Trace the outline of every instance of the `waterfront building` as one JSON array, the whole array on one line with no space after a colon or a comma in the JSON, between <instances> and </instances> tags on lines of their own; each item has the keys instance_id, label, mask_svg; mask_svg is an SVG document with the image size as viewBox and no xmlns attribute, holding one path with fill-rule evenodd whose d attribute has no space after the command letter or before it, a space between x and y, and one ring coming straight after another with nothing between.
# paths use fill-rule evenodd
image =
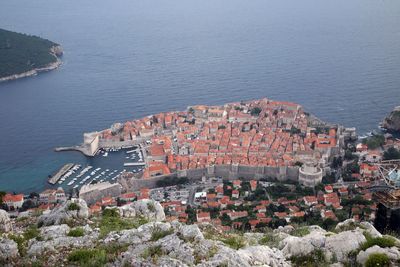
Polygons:
<instances>
[{"instance_id":1,"label":"waterfront building","mask_svg":"<svg viewBox=\"0 0 400 267\"><path fill-rule=\"evenodd\" d=\"M60 203L66 201L66 196L64 191L61 186L57 190L55 189L47 189L40 193L39 196L39 202L43 204L49 204Z\"/></svg>"},{"instance_id":2,"label":"waterfront building","mask_svg":"<svg viewBox=\"0 0 400 267\"><path fill-rule=\"evenodd\" d=\"M24 200L24 195L22 194L16 194L18 195L10 194L6 194L2 199L3 203L11 210L16 210L22 207Z\"/></svg>"}]
</instances>

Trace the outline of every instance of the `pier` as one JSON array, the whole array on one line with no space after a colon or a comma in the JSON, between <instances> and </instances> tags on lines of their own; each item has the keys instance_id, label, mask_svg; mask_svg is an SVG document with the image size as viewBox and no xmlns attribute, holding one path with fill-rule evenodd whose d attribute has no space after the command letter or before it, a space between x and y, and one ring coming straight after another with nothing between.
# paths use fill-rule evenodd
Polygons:
<instances>
[{"instance_id":1,"label":"pier","mask_svg":"<svg viewBox=\"0 0 400 267\"><path fill-rule=\"evenodd\" d=\"M76 151L80 152L86 156L93 156L97 153L97 149L93 154L90 150L89 147L80 145L82 146L61 147L58 147L53 150L57 152L68 151Z\"/></svg>"},{"instance_id":2,"label":"pier","mask_svg":"<svg viewBox=\"0 0 400 267\"><path fill-rule=\"evenodd\" d=\"M74 166L75 165L71 163L67 163L69 164L64 165L57 173L50 178L48 180L49 183L53 185L57 183L60 178Z\"/></svg>"},{"instance_id":3,"label":"pier","mask_svg":"<svg viewBox=\"0 0 400 267\"><path fill-rule=\"evenodd\" d=\"M125 168L126 167L139 166L144 166L146 165L145 162L134 162L130 163L124 163Z\"/></svg>"}]
</instances>

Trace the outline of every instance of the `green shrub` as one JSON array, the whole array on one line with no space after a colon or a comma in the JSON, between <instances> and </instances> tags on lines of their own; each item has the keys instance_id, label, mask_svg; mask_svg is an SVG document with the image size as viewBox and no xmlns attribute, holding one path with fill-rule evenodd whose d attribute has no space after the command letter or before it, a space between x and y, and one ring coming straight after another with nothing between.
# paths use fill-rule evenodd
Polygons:
<instances>
[{"instance_id":1,"label":"green shrub","mask_svg":"<svg viewBox=\"0 0 400 267\"><path fill-rule=\"evenodd\" d=\"M79 237L84 236L84 229L82 228L74 228L76 229L71 229L67 235L73 237Z\"/></svg>"},{"instance_id":2,"label":"green shrub","mask_svg":"<svg viewBox=\"0 0 400 267\"><path fill-rule=\"evenodd\" d=\"M309 234L310 232L308 228L309 227L301 227L297 228L291 232L292 237L293 236L302 237Z\"/></svg>"},{"instance_id":3,"label":"green shrub","mask_svg":"<svg viewBox=\"0 0 400 267\"><path fill-rule=\"evenodd\" d=\"M163 230L158 227L155 227L152 232L151 241L156 241L164 237L173 233L173 229L172 228L168 230Z\"/></svg>"},{"instance_id":4,"label":"green shrub","mask_svg":"<svg viewBox=\"0 0 400 267\"><path fill-rule=\"evenodd\" d=\"M221 241L230 247L237 250L245 246L245 242L243 237L239 236L232 236L225 238L221 239Z\"/></svg>"},{"instance_id":5,"label":"green shrub","mask_svg":"<svg viewBox=\"0 0 400 267\"><path fill-rule=\"evenodd\" d=\"M148 222L145 218L141 217L135 218L121 218L116 209L107 209L103 211L103 215L99 225L100 231L100 237L103 237L109 233L113 231L120 231L122 230L136 228Z\"/></svg>"},{"instance_id":6,"label":"green shrub","mask_svg":"<svg viewBox=\"0 0 400 267\"><path fill-rule=\"evenodd\" d=\"M107 255L105 250L101 249L78 249L71 252L68 257L68 261L73 263L78 264L81 266L93 267L102 266L107 263Z\"/></svg>"},{"instance_id":7,"label":"green shrub","mask_svg":"<svg viewBox=\"0 0 400 267\"><path fill-rule=\"evenodd\" d=\"M24 235L25 240L27 241L34 238L38 239L40 232L37 228L38 227L32 226L30 227L25 231L23 235Z\"/></svg>"},{"instance_id":8,"label":"green shrub","mask_svg":"<svg viewBox=\"0 0 400 267\"><path fill-rule=\"evenodd\" d=\"M75 210L79 211L80 209L79 205L75 203L71 203L68 205L68 209L69 211L73 211Z\"/></svg>"},{"instance_id":9,"label":"green shrub","mask_svg":"<svg viewBox=\"0 0 400 267\"><path fill-rule=\"evenodd\" d=\"M275 235L271 232L272 233L267 233L259 240L259 244L264 245L266 245L270 247L276 247L278 246L280 241L281 241L281 237L280 239L277 235Z\"/></svg>"},{"instance_id":10,"label":"green shrub","mask_svg":"<svg viewBox=\"0 0 400 267\"><path fill-rule=\"evenodd\" d=\"M327 264L325 256L322 250L314 250L313 252L307 255L295 256L291 257L290 259L292 263L294 266L309 267L318 267L325 266L329 265Z\"/></svg>"},{"instance_id":11,"label":"green shrub","mask_svg":"<svg viewBox=\"0 0 400 267\"><path fill-rule=\"evenodd\" d=\"M391 247L395 246L395 239L389 236L375 237L376 238L373 237L369 234L365 232L364 231L364 235L367 240L367 241L360 246L361 251L362 250L365 250L372 246L376 245L382 248Z\"/></svg>"},{"instance_id":12,"label":"green shrub","mask_svg":"<svg viewBox=\"0 0 400 267\"><path fill-rule=\"evenodd\" d=\"M161 247L161 245L157 245L155 246L151 246L144 250L144 252L140 255L144 258L148 258L149 257L153 258L158 256L162 256L163 254Z\"/></svg>"},{"instance_id":13,"label":"green shrub","mask_svg":"<svg viewBox=\"0 0 400 267\"><path fill-rule=\"evenodd\" d=\"M366 267L386 267L390 266L390 261L387 255L386 254L378 253L372 253L368 258L365 264Z\"/></svg>"}]
</instances>

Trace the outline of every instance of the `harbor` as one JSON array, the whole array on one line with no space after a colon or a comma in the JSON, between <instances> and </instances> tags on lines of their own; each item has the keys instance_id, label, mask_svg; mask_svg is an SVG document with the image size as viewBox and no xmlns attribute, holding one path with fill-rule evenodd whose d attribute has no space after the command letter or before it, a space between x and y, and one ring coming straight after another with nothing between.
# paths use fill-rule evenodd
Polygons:
<instances>
[{"instance_id":1,"label":"harbor","mask_svg":"<svg viewBox=\"0 0 400 267\"><path fill-rule=\"evenodd\" d=\"M61 178L63 176L75 165L71 163L67 163L69 164L66 164L58 171L52 176L48 179L48 182L53 185L57 183Z\"/></svg>"},{"instance_id":2,"label":"harbor","mask_svg":"<svg viewBox=\"0 0 400 267\"><path fill-rule=\"evenodd\" d=\"M66 192L77 191L84 185L106 182L116 182L118 178L123 172L128 171L139 174L144 169L146 164L144 158L145 151L143 151L142 146L117 147L101 148L97 150L95 155L84 157L85 161L81 161L64 165L56 174L49 179L50 184L58 187L62 187Z\"/></svg>"}]
</instances>

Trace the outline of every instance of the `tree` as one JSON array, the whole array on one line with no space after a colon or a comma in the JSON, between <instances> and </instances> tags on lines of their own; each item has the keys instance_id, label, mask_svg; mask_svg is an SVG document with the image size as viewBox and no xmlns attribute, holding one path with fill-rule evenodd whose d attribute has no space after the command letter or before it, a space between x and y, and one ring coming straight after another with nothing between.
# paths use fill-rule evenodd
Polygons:
<instances>
[{"instance_id":1,"label":"tree","mask_svg":"<svg viewBox=\"0 0 400 267\"><path fill-rule=\"evenodd\" d=\"M367 145L369 149L375 149L383 145L385 141L385 139L383 135L374 135L368 138L364 139L363 139L362 143Z\"/></svg>"},{"instance_id":2,"label":"tree","mask_svg":"<svg viewBox=\"0 0 400 267\"><path fill-rule=\"evenodd\" d=\"M255 107L251 109L250 114L253 116L259 116L260 112L261 114L262 109L258 107Z\"/></svg>"},{"instance_id":3,"label":"tree","mask_svg":"<svg viewBox=\"0 0 400 267\"><path fill-rule=\"evenodd\" d=\"M383 157L384 160L389 160L400 159L400 151L393 147L391 147L386 151L384 152Z\"/></svg>"}]
</instances>

